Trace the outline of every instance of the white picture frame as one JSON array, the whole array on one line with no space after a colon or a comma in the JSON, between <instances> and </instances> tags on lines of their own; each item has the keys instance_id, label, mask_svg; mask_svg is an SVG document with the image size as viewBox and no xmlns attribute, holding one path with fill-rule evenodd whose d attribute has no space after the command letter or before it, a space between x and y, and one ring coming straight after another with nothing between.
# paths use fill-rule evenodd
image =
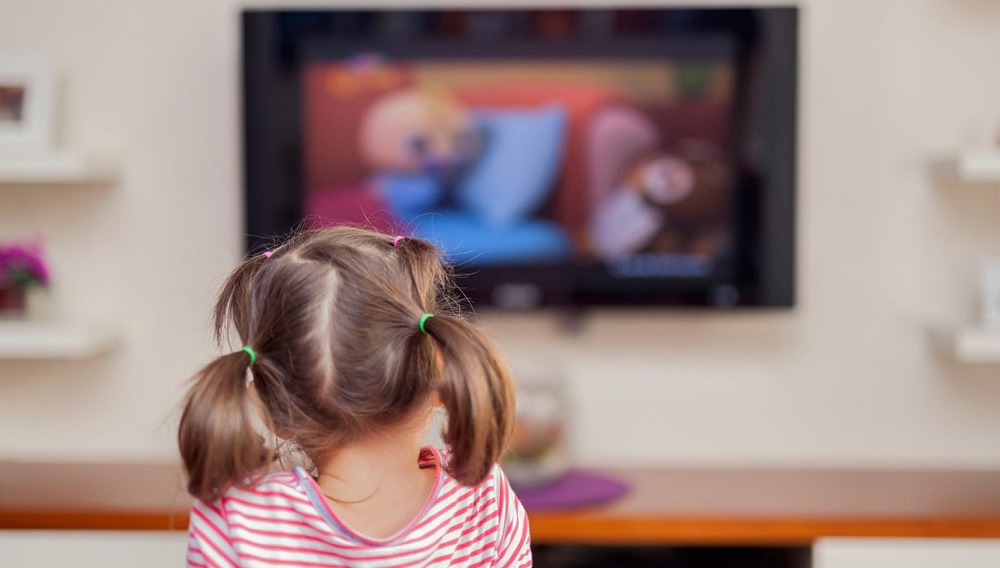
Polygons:
<instances>
[{"instance_id":1,"label":"white picture frame","mask_svg":"<svg viewBox=\"0 0 1000 568\"><path fill-rule=\"evenodd\" d=\"M55 85L54 68L50 60L42 56L26 55L0 55L0 156L30 156L51 154L55 109Z\"/></svg>"}]
</instances>

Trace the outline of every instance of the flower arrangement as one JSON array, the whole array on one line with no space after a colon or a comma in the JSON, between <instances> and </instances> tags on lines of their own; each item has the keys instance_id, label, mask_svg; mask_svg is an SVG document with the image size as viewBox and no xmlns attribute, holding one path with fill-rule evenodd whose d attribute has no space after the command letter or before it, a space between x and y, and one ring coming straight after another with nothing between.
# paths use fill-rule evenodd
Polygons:
<instances>
[{"instance_id":1,"label":"flower arrangement","mask_svg":"<svg viewBox=\"0 0 1000 568\"><path fill-rule=\"evenodd\" d=\"M46 266L41 246L37 243L23 245L10 242L0 244L0 286L19 288L27 288L33 286L46 287L49 283L49 273Z\"/></svg>"},{"instance_id":2,"label":"flower arrangement","mask_svg":"<svg viewBox=\"0 0 1000 568\"><path fill-rule=\"evenodd\" d=\"M8 317L19 318L24 316L26 311L26 294L28 287L47 287L50 281L49 272L46 265L42 249L39 243L23 244L11 242L0 243L0 317Z\"/></svg>"}]
</instances>

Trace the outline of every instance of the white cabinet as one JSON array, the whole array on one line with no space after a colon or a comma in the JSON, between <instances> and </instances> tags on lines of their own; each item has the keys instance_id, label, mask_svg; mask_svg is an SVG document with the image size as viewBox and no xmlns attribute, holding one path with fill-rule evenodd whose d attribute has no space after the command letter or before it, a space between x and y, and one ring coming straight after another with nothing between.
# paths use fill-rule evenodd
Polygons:
<instances>
[{"instance_id":1,"label":"white cabinet","mask_svg":"<svg viewBox=\"0 0 1000 568\"><path fill-rule=\"evenodd\" d=\"M186 535L183 531L173 532L121 531L30 531L9 530L0 532L0 566L14 568L59 568L69 566L76 568L177 568L185 565L186 549Z\"/></svg>"},{"instance_id":2,"label":"white cabinet","mask_svg":"<svg viewBox=\"0 0 1000 568\"><path fill-rule=\"evenodd\" d=\"M892 539L870 538L827 538L818 540L813 549L813 568L1000 568L1000 540L984 539Z\"/></svg>"}]
</instances>

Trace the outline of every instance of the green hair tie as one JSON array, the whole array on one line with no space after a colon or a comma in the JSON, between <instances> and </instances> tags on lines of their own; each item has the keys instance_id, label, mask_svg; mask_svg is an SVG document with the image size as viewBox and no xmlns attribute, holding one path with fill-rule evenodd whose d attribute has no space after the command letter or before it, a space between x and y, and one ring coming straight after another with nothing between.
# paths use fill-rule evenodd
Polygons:
<instances>
[{"instance_id":1,"label":"green hair tie","mask_svg":"<svg viewBox=\"0 0 1000 568\"><path fill-rule=\"evenodd\" d=\"M431 313L424 313L421 317L419 321L419 327L420 331L424 334L428 333L425 328L425 324L428 319L435 316Z\"/></svg>"},{"instance_id":2,"label":"green hair tie","mask_svg":"<svg viewBox=\"0 0 1000 568\"><path fill-rule=\"evenodd\" d=\"M247 346L246 346L242 348L242 351L246 352L250 357L251 363L251 367L256 361L256 355L254 351L251 347Z\"/></svg>"}]
</instances>

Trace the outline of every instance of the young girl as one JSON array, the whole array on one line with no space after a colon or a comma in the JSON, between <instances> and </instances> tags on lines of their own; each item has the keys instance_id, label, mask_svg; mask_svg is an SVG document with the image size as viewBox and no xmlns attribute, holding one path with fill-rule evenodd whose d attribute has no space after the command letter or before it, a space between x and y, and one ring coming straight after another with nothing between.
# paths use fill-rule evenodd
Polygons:
<instances>
[{"instance_id":1,"label":"young girl","mask_svg":"<svg viewBox=\"0 0 1000 568\"><path fill-rule=\"evenodd\" d=\"M245 260L226 280L215 309L216 336L222 338L231 324L245 347L209 363L193 380L180 423L179 444L195 503L190 520L188 566L392 566L530 566L532 562L527 516L496 463L505 449L513 428L513 386L509 371L489 339L466 321L446 312L451 284L437 250L425 240L388 236L352 227L302 232L277 249ZM435 407L444 406L448 416L443 438L448 450L420 446ZM272 472L272 462L293 452L314 467ZM266 445L260 426L282 442Z\"/></svg>"}]
</instances>

